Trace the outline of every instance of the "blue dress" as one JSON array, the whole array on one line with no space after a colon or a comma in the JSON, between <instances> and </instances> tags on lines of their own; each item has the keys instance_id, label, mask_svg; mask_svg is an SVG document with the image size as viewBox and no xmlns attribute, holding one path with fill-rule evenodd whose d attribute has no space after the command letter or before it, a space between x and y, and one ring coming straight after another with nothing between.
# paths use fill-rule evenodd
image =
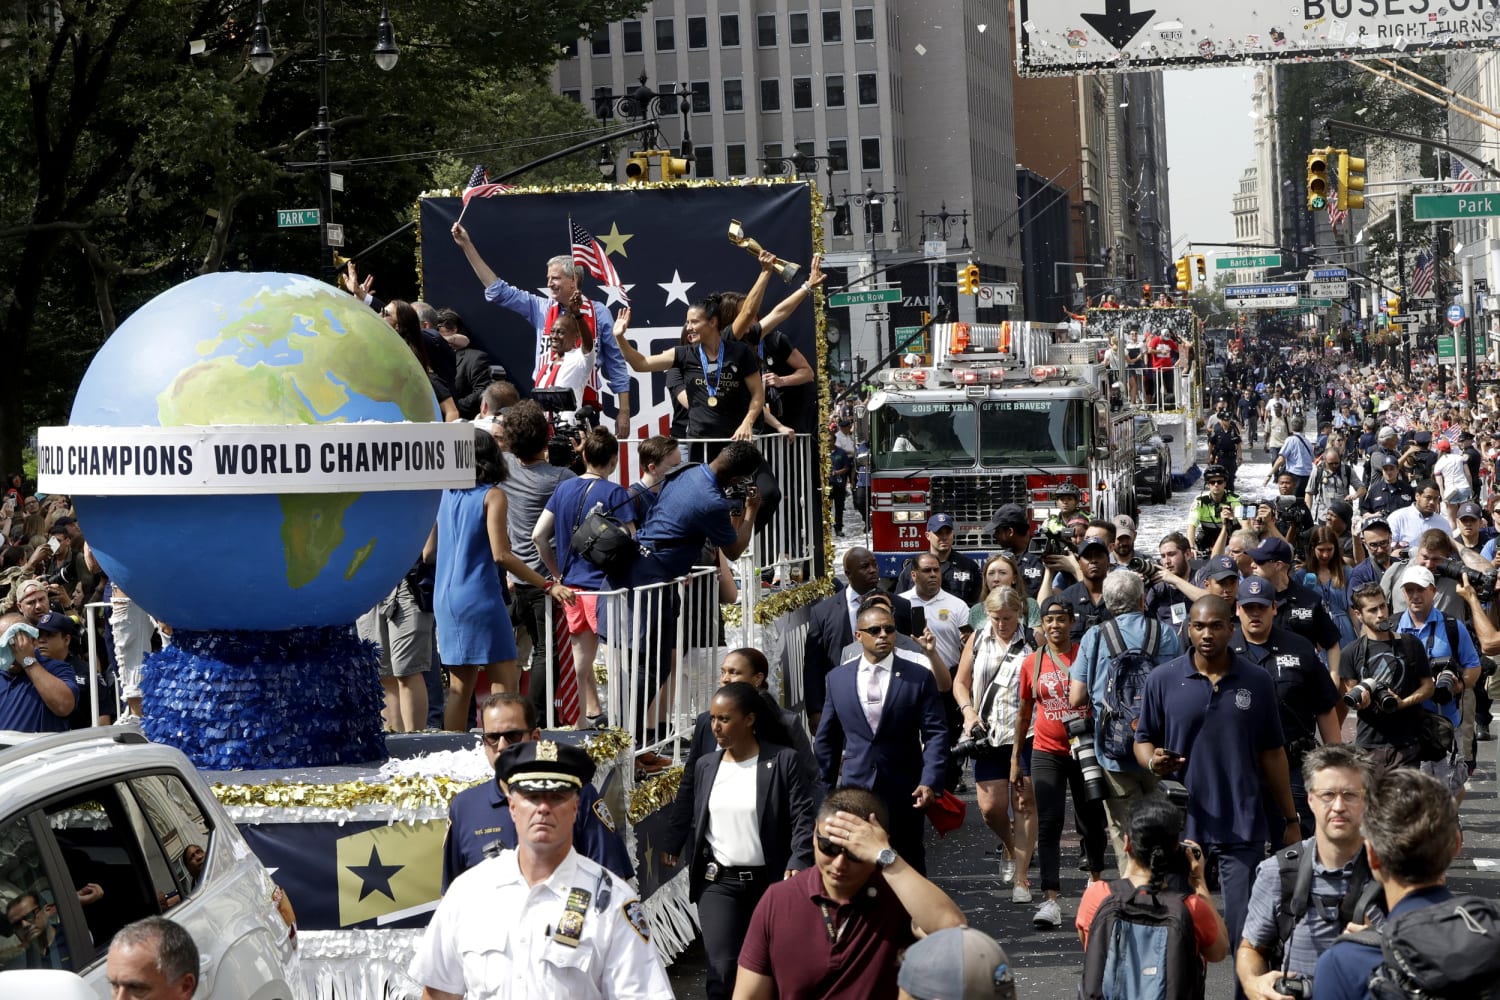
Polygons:
<instances>
[{"instance_id":1,"label":"blue dress","mask_svg":"<svg viewBox=\"0 0 1500 1000\"><path fill-rule=\"evenodd\" d=\"M508 610L503 597L503 581L500 569L493 558L485 521L484 500L491 486L485 483L465 490L446 489L440 504L437 521L437 547L434 610L439 652L442 662L449 665L475 665L516 659L517 649Z\"/></svg>"},{"instance_id":2,"label":"blue dress","mask_svg":"<svg viewBox=\"0 0 1500 1000\"><path fill-rule=\"evenodd\" d=\"M1325 608L1339 630L1341 646L1347 645L1357 638L1356 632L1351 615L1347 590L1331 582L1322 584L1315 573L1307 572L1304 577L1304 582L1307 587L1321 594Z\"/></svg>"}]
</instances>

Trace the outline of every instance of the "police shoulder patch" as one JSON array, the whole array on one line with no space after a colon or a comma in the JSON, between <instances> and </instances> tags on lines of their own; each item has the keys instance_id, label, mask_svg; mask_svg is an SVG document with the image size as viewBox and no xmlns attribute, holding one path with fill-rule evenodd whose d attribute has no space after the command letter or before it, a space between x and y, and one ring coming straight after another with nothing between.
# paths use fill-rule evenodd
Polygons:
<instances>
[{"instance_id":1,"label":"police shoulder patch","mask_svg":"<svg viewBox=\"0 0 1500 1000\"><path fill-rule=\"evenodd\" d=\"M595 816L612 832L616 830L612 815L606 803L601 799L596 799L592 806L592 810Z\"/></svg>"},{"instance_id":2,"label":"police shoulder patch","mask_svg":"<svg viewBox=\"0 0 1500 1000\"><path fill-rule=\"evenodd\" d=\"M650 943L650 933L647 915L641 902L637 899L631 899L622 905L622 912L625 918L634 931L646 942Z\"/></svg>"}]
</instances>

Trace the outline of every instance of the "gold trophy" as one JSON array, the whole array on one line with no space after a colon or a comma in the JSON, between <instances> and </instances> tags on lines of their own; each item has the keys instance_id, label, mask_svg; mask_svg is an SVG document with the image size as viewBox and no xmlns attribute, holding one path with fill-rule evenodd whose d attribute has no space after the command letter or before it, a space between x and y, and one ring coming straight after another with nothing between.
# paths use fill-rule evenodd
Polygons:
<instances>
[{"instance_id":1,"label":"gold trophy","mask_svg":"<svg viewBox=\"0 0 1500 1000\"><path fill-rule=\"evenodd\" d=\"M742 248L748 253L758 258L764 249L755 239L745 235L742 224L739 220L731 220L728 231L729 241L733 244ZM778 257L774 262L774 270L786 283L792 284L801 265L786 261Z\"/></svg>"}]
</instances>

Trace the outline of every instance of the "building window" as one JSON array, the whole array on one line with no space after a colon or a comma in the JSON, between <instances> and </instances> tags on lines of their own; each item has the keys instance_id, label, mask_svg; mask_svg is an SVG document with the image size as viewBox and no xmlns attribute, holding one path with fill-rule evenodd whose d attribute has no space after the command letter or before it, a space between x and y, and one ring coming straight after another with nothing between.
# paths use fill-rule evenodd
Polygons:
<instances>
[{"instance_id":1,"label":"building window","mask_svg":"<svg viewBox=\"0 0 1500 1000\"><path fill-rule=\"evenodd\" d=\"M574 38L564 43L562 47L563 56L568 58L575 57L579 54L578 39Z\"/></svg>"},{"instance_id":2,"label":"building window","mask_svg":"<svg viewBox=\"0 0 1500 1000\"><path fill-rule=\"evenodd\" d=\"M698 177L710 178L714 176L714 165L713 150L711 146L697 146L694 151L695 158L694 175Z\"/></svg>"},{"instance_id":3,"label":"building window","mask_svg":"<svg viewBox=\"0 0 1500 1000\"><path fill-rule=\"evenodd\" d=\"M788 15L788 26L790 45L806 45L810 43L809 22L807 12L793 12Z\"/></svg>"},{"instance_id":4,"label":"building window","mask_svg":"<svg viewBox=\"0 0 1500 1000\"><path fill-rule=\"evenodd\" d=\"M875 27L874 8L855 8L854 15L855 37L856 41L873 41L875 37Z\"/></svg>"},{"instance_id":5,"label":"building window","mask_svg":"<svg viewBox=\"0 0 1500 1000\"><path fill-rule=\"evenodd\" d=\"M793 77L793 105L794 109L804 110L813 108L812 87L811 77Z\"/></svg>"},{"instance_id":6,"label":"building window","mask_svg":"<svg viewBox=\"0 0 1500 1000\"><path fill-rule=\"evenodd\" d=\"M757 19L758 47L775 47L777 43L776 18L775 13L759 14Z\"/></svg>"},{"instance_id":7,"label":"building window","mask_svg":"<svg viewBox=\"0 0 1500 1000\"><path fill-rule=\"evenodd\" d=\"M710 112L710 83L706 81L695 81L690 84L692 113L697 114L703 114Z\"/></svg>"},{"instance_id":8,"label":"building window","mask_svg":"<svg viewBox=\"0 0 1500 1000\"><path fill-rule=\"evenodd\" d=\"M643 42L642 23L638 20L628 20L622 22L623 44L623 52L628 53L641 53L643 48Z\"/></svg>"},{"instance_id":9,"label":"building window","mask_svg":"<svg viewBox=\"0 0 1500 1000\"><path fill-rule=\"evenodd\" d=\"M763 160L767 162L776 161L783 159L782 143L766 143L763 148Z\"/></svg>"},{"instance_id":10,"label":"building window","mask_svg":"<svg viewBox=\"0 0 1500 1000\"><path fill-rule=\"evenodd\" d=\"M687 18L688 40L688 49L704 49L708 47L707 28L707 17L696 16Z\"/></svg>"},{"instance_id":11,"label":"building window","mask_svg":"<svg viewBox=\"0 0 1500 1000\"><path fill-rule=\"evenodd\" d=\"M845 202L834 206L833 223L832 231L835 236L851 236L849 205Z\"/></svg>"},{"instance_id":12,"label":"building window","mask_svg":"<svg viewBox=\"0 0 1500 1000\"><path fill-rule=\"evenodd\" d=\"M848 144L846 139L830 139L827 144L827 150L830 168L837 173L847 171L849 167L848 158Z\"/></svg>"},{"instance_id":13,"label":"building window","mask_svg":"<svg viewBox=\"0 0 1500 1000\"><path fill-rule=\"evenodd\" d=\"M729 144L726 148L726 174L731 177L742 176L747 173L746 148L743 143Z\"/></svg>"},{"instance_id":14,"label":"building window","mask_svg":"<svg viewBox=\"0 0 1500 1000\"><path fill-rule=\"evenodd\" d=\"M742 83L741 79L726 79L723 83L723 107L726 112L734 112L743 111L744 107L743 100Z\"/></svg>"},{"instance_id":15,"label":"building window","mask_svg":"<svg viewBox=\"0 0 1500 1000\"><path fill-rule=\"evenodd\" d=\"M825 77L825 90L826 106L830 108L840 108L845 106L844 78L842 74L836 74Z\"/></svg>"},{"instance_id":16,"label":"building window","mask_svg":"<svg viewBox=\"0 0 1500 1000\"><path fill-rule=\"evenodd\" d=\"M738 47L740 43L739 23L737 14L722 14L720 19L721 47Z\"/></svg>"},{"instance_id":17,"label":"building window","mask_svg":"<svg viewBox=\"0 0 1500 1000\"><path fill-rule=\"evenodd\" d=\"M657 18L655 22L656 51L661 52L675 51L675 25L672 18Z\"/></svg>"},{"instance_id":18,"label":"building window","mask_svg":"<svg viewBox=\"0 0 1500 1000\"><path fill-rule=\"evenodd\" d=\"M613 117L613 103L610 98L611 91L609 86L597 86L594 90L594 100L596 117L604 121Z\"/></svg>"},{"instance_id":19,"label":"building window","mask_svg":"<svg viewBox=\"0 0 1500 1000\"><path fill-rule=\"evenodd\" d=\"M796 155L801 158L813 157L815 154L813 141L808 140L795 142L795 147ZM814 164L813 169L816 169Z\"/></svg>"},{"instance_id":20,"label":"building window","mask_svg":"<svg viewBox=\"0 0 1500 1000\"><path fill-rule=\"evenodd\" d=\"M608 24L597 29L591 39L591 51L594 56L606 55L610 54L610 42Z\"/></svg>"},{"instance_id":21,"label":"building window","mask_svg":"<svg viewBox=\"0 0 1500 1000\"><path fill-rule=\"evenodd\" d=\"M876 73L862 73L857 76L858 99L861 106L871 106L878 103L878 87Z\"/></svg>"},{"instance_id":22,"label":"building window","mask_svg":"<svg viewBox=\"0 0 1500 1000\"><path fill-rule=\"evenodd\" d=\"M761 80L761 111L767 112L780 110L779 81L775 79Z\"/></svg>"},{"instance_id":23,"label":"building window","mask_svg":"<svg viewBox=\"0 0 1500 1000\"><path fill-rule=\"evenodd\" d=\"M878 137L861 139L862 169L869 171L881 169L881 152L880 141Z\"/></svg>"},{"instance_id":24,"label":"building window","mask_svg":"<svg viewBox=\"0 0 1500 1000\"><path fill-rule=\"evenodd\" d=\"M577 103L581 103L581 92L576 89L565 89L561 91L561 96Z\"/></svg>"},{"instance_id":25,"label":"building window","mask_svg":"<svg viewBox=\"0 0 1500 1000\"><path fill-rule=\"evenodd\" d=\"M823 40L824 44L841 42L842 38L842 22L841 11L837 9L822 11L822 24Z\"/></svg>"},{"instance_id":26,"label":"building window","mask_svg":"<svg viewBox=\"0 0 1500 1000\"><path fill-rule=\"evenodd\" d=\"M866 233L880 233L884 231L883 204L866 204L864 211L866 229Z\"/></svg>"}]
</instances>

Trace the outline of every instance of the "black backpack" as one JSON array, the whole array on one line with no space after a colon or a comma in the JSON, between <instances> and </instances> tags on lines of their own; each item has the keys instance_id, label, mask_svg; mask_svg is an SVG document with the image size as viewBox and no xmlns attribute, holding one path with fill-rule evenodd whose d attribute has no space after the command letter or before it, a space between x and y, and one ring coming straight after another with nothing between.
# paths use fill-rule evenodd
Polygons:
<instances>
[{"instance_id":1,"label":"black backpack","mask_svg":"<svg viewBox=\"0 0 1500 1000\"><path fill-rule=\"evenodd\" d=\"M1279 880L1280 898L1275 911L1277 942L1266 958L1270 968L1277 969L1282 967L1286 949L1296 927L1304 918L1309 907L1316 849L1305 850L1305 844L1299 844L1281 849L1276 856ZM1362 848L1356 859L1353 874L1339 907L1339 928L1355 922L1363 923L1371 905L1383 905L1382 886L1372 875ZM1295 970L1310 975L1313 970Z\"/></svg>"},{"instance_id":2,"label":"black backpack","mask_svg":"<svg viewBox=\"0 0 1500 1000\"><path fill-rule=\"evenodd\" d=\"M1205 968L1199 954L1193 921L1184 893L1148 885L1137 888L1128 878L1110 883L1110 895L1102 901L1091 922L1079 995L1080 1000L1199 1000L1205 996Z\"/></svg>"},{"instance_id":3,"label":"black backpack","mask_svg":"<svg viewBox=\"0 0 1500 1000\"><path fill-rule=\"evenodd\" d=\"M1147 676L1155 668L1160 646L1160 622L1153 617L1146 618L1146 634L1141 645L1127 648L1117 622L1111 619L1100 624L1108 655L1104 692L1100 717L1101 749L1106 756L1121 763L1135 763L1134 748L1136 730Z\"/></svg>"},{"instance_id":4,"label":"black backpack","mask_svg":"<svg viewBox=\"0 0 1500 1000\"><path fill-rule=\"evenodd\" d=\"M587 510L588 497L594 485L604 480L593 480L585 488L575 513L570 540L570 550L601 570L612 580L620 579L628 571L641 549L614 511L632 502L634 496L629 496L612 507L604 509L601 503L595 510Z\"/></svg>"},{"instance_id":5,"label":"black backpack","mask_svg":"<svg viewBox=\"0 0 1500 1000\"><path fill-rule=\"evenodd\" d=\"M1381 949L1383 961L1372 974L1367 986L1373 1000L1490 1000L1500 997L1500 912L1500 902L1475 896L1459 896L1385 921L1380 927L1340 937Z\"/></svg>"}]
</instances>

